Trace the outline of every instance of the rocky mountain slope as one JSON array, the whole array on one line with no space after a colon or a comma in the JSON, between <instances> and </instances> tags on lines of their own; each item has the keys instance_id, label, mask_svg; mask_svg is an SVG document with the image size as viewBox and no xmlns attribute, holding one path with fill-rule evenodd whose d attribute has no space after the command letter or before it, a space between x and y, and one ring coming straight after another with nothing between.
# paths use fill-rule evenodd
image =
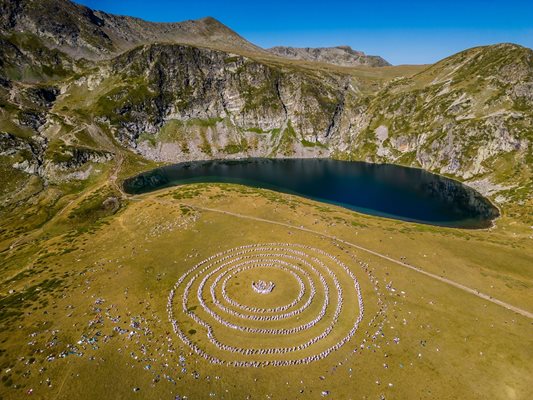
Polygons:
<instances>
[{"instance_id":1,"label":"rocky mountain slope","mask_svg":"<svg viewBox=\"0 0 533 400\"><path fill-rule=\"evenodd\" d=\"M177 160L225 157L232 155L261 156L306 156L329 155L325 142L339 142L341 117L352 118L353 113L343 114L344 103L356 101L357 89L346 76L313 72L288 66L269 65L249 58L219 51L179 45L167 45L153 44L134 49L112 60L95 73L71 82L65 89L67 95L58 100L57 108L65 107L81 115L97 115L100 122L105 124L123 144L149 158L170 162ZM75 98L82 98L83 102L76 102ZM69 93L77 93L74 99Z\"/></svg>"},{"instance_id":2,"label":"rocky mountain slope","mask_svg":"<svg viewBox=\"0 0 533 400\"><path fill-rule=\"evenodd\" d=\"M364 130L359 133L353 147L355 157L381 162L390 162L416 166L471 181L473 185L487 192L496 191L504 187L522 188L519 193L531 192L533 149L533 50L516 45L503 44L470 49L450 57L409 78L397 79L378 92L371 101L366 112L371 118Z\"/></svg>"},{"instance_id":3,"label":"rocky mountain slope","mask_svg":"<svg viewBox=\"0 0 533 400\"><path fill-rule=\"evenodd\" d=\"M0 161L5 189L36 177L46 184L88 179L119 153L156 161L171 162L200 159L257 156L280 157L330 157L394 163L418 167L462 179L501 202L521 203L531 201L533 120L533 50L510 44L472 48L426 68L384 67L324 67L324 63L302 62L267 55L213 20L158 25L134 19L105 15L63 0L31 1L0 0L8 12L2 14L0 38ZM44 3L56 6L46 22L42 18ZM164 36L179 38L180 43L158 41ZM90 60L79 57L90 53Z\"/></svg>"},{"instance_id":4,"label":"rocky mountain slope","mask_svg":"<svg viewBox=\"0 0 533 400\"><path fill-rule=\"evenodd\" d=\"M268 51L279 56L299 60L313 61L333 64L341 66L351 67L356 66L371 66L376 67L389 66L390 64L381 57L367 55L363 52L354 50L348 46L344 46L320 48L299 48L278 46L268 49Z\"/></svg>"}]
</instances>

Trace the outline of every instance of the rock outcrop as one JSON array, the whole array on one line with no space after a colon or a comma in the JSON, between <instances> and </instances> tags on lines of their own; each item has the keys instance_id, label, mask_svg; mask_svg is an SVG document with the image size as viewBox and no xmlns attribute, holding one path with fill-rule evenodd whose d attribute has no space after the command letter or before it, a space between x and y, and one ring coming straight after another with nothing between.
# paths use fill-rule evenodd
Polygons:
<instances>
[{"instance_id":1,"label":"rock outcrop","mask_svg":"<svg viewBox=\"0 0 533 400\"><path fill-rule=\"evenodd\" d=\"M327 47L321 48L299 48L279 46L268 49L268 51L279 56L292 59L319 62L327 63L346 67L361 66L369 66L374 67L391 66L388 62L381 57L368 55L360 51L353 50L350 46Z\"/></svg>"}]
</instances>

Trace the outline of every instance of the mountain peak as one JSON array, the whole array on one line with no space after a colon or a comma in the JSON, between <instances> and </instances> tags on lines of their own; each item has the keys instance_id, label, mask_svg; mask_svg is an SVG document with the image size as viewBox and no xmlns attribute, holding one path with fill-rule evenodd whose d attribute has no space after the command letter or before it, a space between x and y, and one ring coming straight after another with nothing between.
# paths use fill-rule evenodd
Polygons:
<instances>
[{"instance_id":1,"label":"mountain peak","mask_svg":"<svg viewBox=\"0 0 533 400\"><path fill-rule=\"evenodd\" d=\"M211 24L213 25L226 27L224 24L217 19L211 16L207 16L202 18L201 18L197 21L201 21L207 24Z\"/></svg>"}]
</instances>

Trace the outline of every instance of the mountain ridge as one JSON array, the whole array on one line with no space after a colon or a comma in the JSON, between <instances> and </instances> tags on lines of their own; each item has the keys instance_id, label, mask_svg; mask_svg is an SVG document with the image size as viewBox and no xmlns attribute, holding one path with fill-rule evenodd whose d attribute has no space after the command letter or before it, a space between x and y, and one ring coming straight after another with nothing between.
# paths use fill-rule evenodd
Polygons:
<instances>
[{"instance_id":1,"label":"mountain ridge","mask_svg":"<svg viewBox=\"0 0 533 400\"><path fill-rule=\"evenodd\" d=\"M0 5L2 9L7 11L0 19L0 28L5 31L29 31L38 36L49 45L64 51L75 58L85 58L96 60L113 57L122 52L143 44L166 41L194 45L206 45L230 51L237 50L252 52L262 52L260 48L247 41L235 32L212 17L173 23L158 23L146 21L136 17L120 16L94 10L67 0L1 0Z\"/></svg>"},{"instance_id":2,"label":"mountain ridge","mask_svg":"<svg viewBox=\"0 0 533 400\"><path fill-rule=\"evenodd\" d=\"M134 17L110 14L99 10L94 10L68 0L0 0L0 8L6 11L0 19L0 31L28 31L38 36L49 45L65 52L76 59L85 58L96 61L110 58L140 45L155 43L177 43L236 52L245 55L261 55L267 58L271 55L287 58L324 62L342 66L384 66L389 64L379 56L367 56L346 46L340 46L329 49L319 48L315 50L320 53L343 52L344 54L325 54L320 57L295 57L287 50L285 56L282 51L265 50L247 40L221 22L210 16L195 20L189 20L178 22L153 22Z\"/></svg>"}]
</instances>

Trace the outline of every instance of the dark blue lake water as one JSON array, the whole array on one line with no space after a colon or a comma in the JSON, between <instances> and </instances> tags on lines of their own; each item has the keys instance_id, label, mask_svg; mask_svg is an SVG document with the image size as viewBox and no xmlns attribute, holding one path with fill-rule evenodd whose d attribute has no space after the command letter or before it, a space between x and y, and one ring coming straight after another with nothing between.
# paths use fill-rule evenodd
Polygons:
<instances>
[{"instance_id":1,"label":"dark blue lake water","mask_svg":"<svg viewBox=\"0 0 533 400\"><path fill-rule=\"evenodd\" d=\"M345 207L363 213L402 220L441 226L464 228L485 228L491 226L491 221L499 215L498 210L486 199L474 190L456 181L418 169L389 165L339 161L327 159L247 159L243 160L225 160L182 163L153 170L128 179L124 183L124 190L131 194L139 194L153 191L161 188L199 182L215 182L234 183L275 190Z\"/></svg>"}]
</instances>

